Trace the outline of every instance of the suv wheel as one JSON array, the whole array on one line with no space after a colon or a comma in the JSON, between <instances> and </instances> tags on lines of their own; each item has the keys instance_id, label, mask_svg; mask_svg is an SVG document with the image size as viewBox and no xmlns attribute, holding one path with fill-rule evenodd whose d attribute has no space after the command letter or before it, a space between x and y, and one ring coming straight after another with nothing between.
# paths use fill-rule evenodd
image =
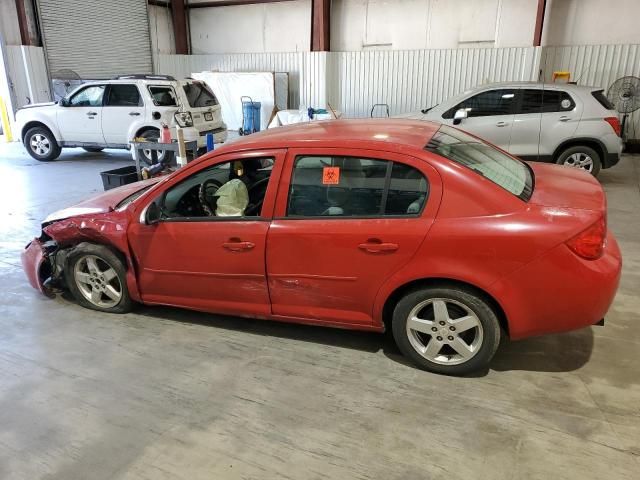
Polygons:
<instances>
[{"instance_id":1,"label":"suv wheel","mask_svg":"<svg viewBox=\"0 0 640 480\"><path fill-rule=\"evenodd\" d=\"M148 141L157 142L159 141L160 134L157 129L151 129L143 132L140 136L144 138ZM158 163L169 162L173 160L174 152L172 151L157 151L157 157ZM152 157L151 150L145 149L143 151L143 155L141 159L143 161L148 165L152 165Z\"/></svg>"},{"instance_id":2,"label":"suv wheel","mask_svg":"<svg viewBox=\"0 0 640 480\"><path fill-rule=\"evenodd\" d=\"M59 157L61 150L54 136L47 128L38 126L30 129L26 132L23 141L25 147L30 155L35 159L39 161L52 161Z\"/></svg>"},{"instance_id":3,"label":"suv wheel","mask_svg":"<svg viewBox=\"0 0 640 480\"><path fill-rule=\"evenodd\" d=\"M487 302L473 291L455 286L444 286L417 289L407 294L399 301L394 310L392 328L394 338L401 352L421 368L432 372L450 375L463 375L487 367L494 355L500 342L501 330L496 314Z\"/></svg>"},{"instance_id":4,"label":"suv wheel","mask_svg":"<svg viewBox=\"0 0 640 480\"><path fill-rule=\"evenodd\" d=\"M581 169L590 173L594 176L597 176L601 168L601 162L600 155L592 148L585 146L574 146L568 148L561 153L558 158L556 163L558 164Z\"/></svg>"}]
</instances>

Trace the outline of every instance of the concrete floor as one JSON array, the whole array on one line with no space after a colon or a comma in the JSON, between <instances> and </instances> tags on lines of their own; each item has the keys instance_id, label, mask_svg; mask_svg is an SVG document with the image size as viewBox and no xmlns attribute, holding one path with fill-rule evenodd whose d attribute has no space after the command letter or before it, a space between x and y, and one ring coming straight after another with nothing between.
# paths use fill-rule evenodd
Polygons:
<instances>
[{"instance_id":1,"label":"concrete floor","mask_svg":"<svg viewBox=\"0 0 640 480\"><path fill-rule=\"evenodd\" d=\"M406 364L388 336L229 318L164 308L141 307L134 313L120 316L95 313L63 298L47 299L30 288L19 265L19 252L30 238L39 233L39 222L48 213L102 190L98 172L131 163L128 153L89 154L80 150L66 151L56 163L44 164L31 160L18 145L0 145L0 479L317 479L326 478L349 479L639 479L640 465L640 165L640 157L626 156L620 165L600 175L609 198L609 224L619 239L625 262L621 287L605 326L503 345L489 371L472 378L449 378L422 372Z\"/></svg>"}]
</instances>

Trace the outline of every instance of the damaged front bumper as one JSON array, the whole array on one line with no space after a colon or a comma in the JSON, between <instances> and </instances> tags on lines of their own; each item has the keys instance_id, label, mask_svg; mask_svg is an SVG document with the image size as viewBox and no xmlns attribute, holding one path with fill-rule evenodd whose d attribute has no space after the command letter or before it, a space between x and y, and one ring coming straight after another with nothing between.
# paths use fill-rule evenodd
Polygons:
<instances>
[{"instance_id":1,"label":"damaged front bumper","mask_svg":"<svg viewBox=\"0 0 640 480\"><path fill-rule=\"evenodd\" d=\"M55 270L55 254L58 248L55 242L51 240L43 242L40 238L35 238L26 246L21 255L22 265L28 280L32 287L40 291L48 297L54 297L54 286L52 282L54 278Z\"/></svg>"}]
</instances>

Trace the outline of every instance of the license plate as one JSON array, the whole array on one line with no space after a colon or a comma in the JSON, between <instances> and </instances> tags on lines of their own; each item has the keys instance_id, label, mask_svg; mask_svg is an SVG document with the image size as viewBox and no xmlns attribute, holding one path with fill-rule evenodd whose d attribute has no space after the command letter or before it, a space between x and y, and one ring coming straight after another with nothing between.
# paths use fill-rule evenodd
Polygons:
<instances>
[{"instance_id":1,"label":"license plate","mask_svg":"<svg viewBox=\"0 0 640 480\"><path fill-rule=\"evenodd\" d=\"M213 121L213 113L211 112L206 112L208 113L204 113L204 120L207 121Z\"/></svg>"}]
</instances>

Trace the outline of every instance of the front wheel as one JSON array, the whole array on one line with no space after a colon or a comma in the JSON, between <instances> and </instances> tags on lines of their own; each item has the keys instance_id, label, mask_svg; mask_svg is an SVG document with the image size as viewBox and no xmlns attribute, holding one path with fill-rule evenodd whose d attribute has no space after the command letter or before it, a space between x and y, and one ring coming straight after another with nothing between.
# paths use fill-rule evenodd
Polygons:
<instances>
[{"instance_id":1,"label":"front wheel","mask_svg":"<svg viewBox=\"0 0 640 480\"><path fill-rule=\"evenodd\" d=\"M500 342L501 331L497 316L487 301L473 291L460 287L430 287L414 290L404 296L395 307L392 327L394 338L401 352L422 369L448 375L462 375L487 367L494 355Z\"/></svg>"},{"instance_id":2,"label":"front wheel","mask_svg":"<svg viewBox=\"0 0 640 480\"><path fill-rule=\"evenodd\" d=\"M28 153L35 159L39 161L52 161L59 157L61 149L52 133L47 128L38 126L29 129L25 135L23 141Z\"/></svg>"},{"instance_id":3,"label":"front wheel","mask_svg":"<svg viewBox=\"0 0 640 480\"><path fill-rule=\"evenodd\" d=\"M595 177L597 176L601 168L601 162L600 155L592 148L584 146L576 146L565 149L559 156L556 163L558 164L580 169L584 170L590 173Z\"/></svg>"},{"instance_id":4,"label":"front wheel","mask_svg":"<svg viewBox=\"0 0 640 480\"><path fill-rule=\"evenodd\" d=\"M69 289L79 303L86 308L111 313L125 313L131 310L133 303L129 295L126 282L126 271L123 263L114 252L105 246L85 243L77 246L68 254L65 272L65 279Z\"/></svg>"}]
</instances>

